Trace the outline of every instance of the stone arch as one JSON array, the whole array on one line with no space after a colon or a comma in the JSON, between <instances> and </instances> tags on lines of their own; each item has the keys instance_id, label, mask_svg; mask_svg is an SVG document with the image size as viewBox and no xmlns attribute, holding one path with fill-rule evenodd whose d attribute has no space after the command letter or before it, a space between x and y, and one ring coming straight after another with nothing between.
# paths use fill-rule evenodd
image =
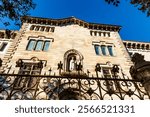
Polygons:
<instances>
[{"instance_id":1,"label":"stone arch","mask_svg":"<svg viewBox=\"0 0 150 117\"><path fill-rule=\"evenodd\" d=\"M60 92L59 96L59 100L85 100L89 99L89 96L85 94L83 96L82 93L81 94L79 93L83 91L81 91L75 88L67 88L69 89L65 89L61 92Z\"/></svg>"},{"instance_id":2,"label":"stone arch","mask_svg":"<svg viewBox=\"0 0 150 117\"><path fill-rule=\"evenodd\" d=\"M86 85L82 84L81 84L83 88L79 88L78 86L78 82L71 82L75 84L74 85L70 85L70 83L65 81L66 83L59 84L59 85L50 90L50 87L48 88L49 90L48 94L47 92L48 98L49 99L64 100L89 100L90 98L90 96L88 92L88 87Z\"/></svg>"},{"instance_id":3,"label":"stone arch","mask_svg":"<svg viewBox=\"0 0 150 117\"><path fill-rule=\"evenodd\" d=\"M145 44L142 44L141 48L144 49L145 49Z\"/></svg>"},{"instance_id":4,"label":"stone arch","mask_svg":"<svg viewBox=\"0 0 150 117\"><path fill-rule=\"evenodd\" d=\"M133 50L134 49L136 49L136 44L134 42L132 45Z\"/></svg>"},{"instance_id":5,"label":"stone arch","mask_svg":"<svg viewBox=\"0 0 150 117\"><path fill-rule=\"evenodd\" d=\"M141 45L139 44L137 44L137 49L141 49Z\"/></svg>"},{"instance_id":6,"label":"stone arch","mask_svg":"<svg viewBox=\"0 0 150 117\"><path fill-rule=\"evenodd\" d=\"M127 48L131 48L131 43L128 43L127 46Z\"/></svg>"},{"instance_id":7,"label":"stone arch","mask_svg":"<svg viewBox=\"0 0 150 117\"><path fill-rule=\"evenodd\" d=\"M149 51L150 47L147 43L146 48L147 51L148 49Z\"/></svg>"},{"instance_id":8,"label":"stone arch","mask_svg":"<svg viewBox=\"0 0 150 117\"><path fill-rule=\"evenodd\" d=\"M76 50L74 49L70 49L72 50L68 50L64 55L64 69L65 71L69 71L70 69L69 70L70 64L69 62L71 61L72 58L75 62L76 60L76 64L81 64L83 67L83 59L84 59L82 54ZM75 65L75 67L76 67L76 66Z\"/></svg>"},{"instance_id":9,"label":"stone arch","mask_svg":"<svg viewBox=\"0 0 150 117\"><path fill-rule=\"evenodd\" d=\"M34 58L33 56L30 60L34 62L39 61L39 59L38 58L34 56Z\"/></svg>"}]
</instances>

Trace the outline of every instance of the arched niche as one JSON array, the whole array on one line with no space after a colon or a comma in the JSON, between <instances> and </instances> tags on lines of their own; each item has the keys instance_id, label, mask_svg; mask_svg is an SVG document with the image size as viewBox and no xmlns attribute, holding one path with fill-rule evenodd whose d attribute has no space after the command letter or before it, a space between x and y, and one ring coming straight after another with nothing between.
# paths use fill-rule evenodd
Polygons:
<instances>
[{"instance_id":1,"label":"arched niche","mask_svg":"<svg viewBox=\"0 0 150 117\"><path fill-rule=\"evenodd\" d=\"M83 68L83 59L84 59L81 53L74 49L70 49L72 50L68 50L64 55L64 70L67 71L71 72L72 71L77 71L77 65L79 65L80 64Z\"/></svg>"}]
</instances>

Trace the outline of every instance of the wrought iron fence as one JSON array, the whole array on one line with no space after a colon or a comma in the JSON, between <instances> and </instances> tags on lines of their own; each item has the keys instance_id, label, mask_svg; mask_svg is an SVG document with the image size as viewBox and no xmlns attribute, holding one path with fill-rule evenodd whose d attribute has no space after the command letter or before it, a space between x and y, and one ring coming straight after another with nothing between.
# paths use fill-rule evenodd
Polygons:
<instances>
[{"instance_id":1,"label":"wrought iron fence","mask_svg":"<svg viewBox=\"0 0 150 117\"><path fill-rule=\"evenodd\" d=\"M1 73L0 76L0 99L7 100L13 100L17 99L22 100L42 100L71 100L69 99L76 100L131 100L139 100L150 99L150 96L141 83L141 82L135 80L127 79L107 78L91 77L78 75L74 76L68 75L65 76L61 75L58 76L54 75L27 75L11 74L7 74Z\"/></svg>"}]
</instances>

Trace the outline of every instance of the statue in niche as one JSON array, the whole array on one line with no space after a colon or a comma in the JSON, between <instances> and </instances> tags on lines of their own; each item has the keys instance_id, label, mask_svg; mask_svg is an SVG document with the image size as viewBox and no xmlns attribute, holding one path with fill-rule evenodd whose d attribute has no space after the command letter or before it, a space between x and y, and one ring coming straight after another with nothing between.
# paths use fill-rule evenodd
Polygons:
<instances>
[{"instance_id":1,"label":"statue in niche","mask_svg":"<svg viewBox=\"0 0 150 117\"><path fill-rule=\"evenodd\" d=\"M71 71L76 70L76 61L75 57L71 57L71 59L69 63L69 70Z\"/></svg>"}]
</instances>

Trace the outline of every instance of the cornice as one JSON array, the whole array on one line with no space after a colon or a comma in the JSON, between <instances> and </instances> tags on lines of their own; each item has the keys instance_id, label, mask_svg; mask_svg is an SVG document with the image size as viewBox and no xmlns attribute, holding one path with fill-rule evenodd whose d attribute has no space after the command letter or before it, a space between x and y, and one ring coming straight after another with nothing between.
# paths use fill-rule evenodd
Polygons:
<instances>
[{"instance_id":1,"label":"cornice","mask_svg":"<svg viewBox=\"0 0 150 117\"><path fill-rule=\"evenodd\" d=\"M74 17L70 17L66 18L58 19L42 18L38 17L25 16L21 18L22 23L26 23L37 24L54 25L55 26L63 26L72 24L76 24L80 26L84 26L82 27L94 30L99 30L112 31L119 32L121 28L121 26L116 25L104 24L92 23L84 21Z\"/></svg>"}]
</instances>

